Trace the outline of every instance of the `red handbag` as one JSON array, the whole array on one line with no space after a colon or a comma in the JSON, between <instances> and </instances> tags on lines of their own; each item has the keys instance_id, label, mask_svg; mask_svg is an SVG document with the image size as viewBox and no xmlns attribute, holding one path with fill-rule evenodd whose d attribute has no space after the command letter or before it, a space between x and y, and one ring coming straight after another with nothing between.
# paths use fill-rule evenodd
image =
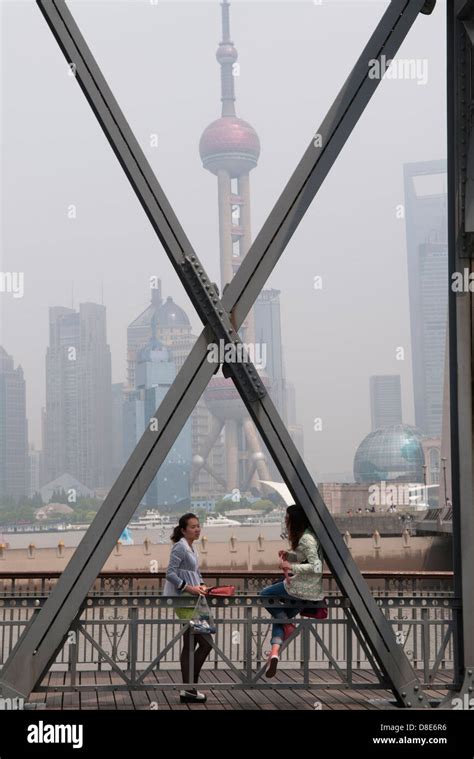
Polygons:
<instances>
[{"instance_id":1,"label":"red handbag","mask_svg":"<svg viewBox=\"0 0 474 759\"><path fill-rule=\"evenodd\" d=\"M321 619L326 619L328 616L328 609L326 608L321 608L314 612L301 612L300 615L304 617L310 618Z\"/></svg>"},{"instance_id":2,"label":"red handbag","mask_svg":"<svg viewBox=\"0 0 474 759\"><path fill-rule=\"evenodd\" d=\"M206 590L206 595L217 596L231 596L235 595L236 586L229 585L227 586L212 586Z\"/></svg>"},{"instance_id":3,"label":"red handbag","mask_svg":"<svg viewBox=\"0 0 474 759\"><path fill-rule=\"evenodd\" d=\"M309 618L322 619L326 619L328 616L328 607L325 598L324 601L320 608L309 607L300 611L300 616Z\"/></svg>"}]
</instances>

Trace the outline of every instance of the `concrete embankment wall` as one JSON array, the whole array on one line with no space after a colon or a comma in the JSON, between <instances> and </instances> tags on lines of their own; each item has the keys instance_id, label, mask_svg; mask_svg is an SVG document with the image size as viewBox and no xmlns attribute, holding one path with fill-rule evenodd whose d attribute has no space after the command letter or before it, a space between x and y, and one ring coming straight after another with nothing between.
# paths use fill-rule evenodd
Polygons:
<instances>
[{"instance_id":1,"label":"concrete embankment wall","mask_svg":"<svg viewBox=\"0 0 474 759\"><path fill-rule=\"evenodd\" d=\"M349 545L353 557L361 570L417 570L448 571L452 569L451 558L451 539L445 536L421 537L409 537L407 541L400 537L381 537L377 540L369 537L351 538ZM245 541L209 542L204 547L200 540L197 546L201 570L265 570L274 571L278 569L278 550L288 547L284 540L265 540L249 542ZM35 548L33 535L29 547L0 549L0 572L36 571L40 572L63 571L76 548L59 545L49 548ZM135 545L117 545L103 567L103 571L163 571L167 567L171 545L167 544L142 543L137 541Z\"/></svg>"}]
</instances>

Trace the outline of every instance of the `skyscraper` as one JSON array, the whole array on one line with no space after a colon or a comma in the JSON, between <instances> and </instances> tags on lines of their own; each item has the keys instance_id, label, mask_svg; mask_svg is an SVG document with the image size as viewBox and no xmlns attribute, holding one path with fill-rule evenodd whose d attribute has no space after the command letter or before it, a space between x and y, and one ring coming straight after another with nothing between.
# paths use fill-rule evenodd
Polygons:
<instances>
[{"instance_id":1,"label":"skyscraper","mask_svg":"<svg viewBox=\"0 0 474 759\"><path fill-rule=\"evenodd\" d=\"M420 301L422 316L421 332L424 378L424 432L431 437L440 437L442 430L443 408L443 389L445 356L448 316L448 297L447 242L431 242L420 245Z\"/></svg>"},{"instance_id":2,"label":"skyscraper","mask_svg":"<svg viewBox=\"0 0 474 759\"><path fill-rule=\"evenodd\" d=\"M158 280L157 287L151 289L151 302L147 307L129 326L127 330L127 387L131 389L135 388L135 375L137 356L140 350L147 346L151 338L156 336L156 328L157 312L162 305L161 280Z\"/></svg>"},{"instance_id":3,"label":"skyscraper","mask_svg":"<svg viewBox=\"0 0 474 759\"><path fill-rule=\"evenodd\" d=\"M280 291L275 289L265 289L259 295L254 306L255 329L256 345L264 363L264 370L269 380L269 392L273 402L289 431L301 454L303 453L302 429L296 425L296 410L293 421L290 426L287 406L288 400L283 357L280 303ZM267 453L267 460L272 480L279 480L279 471Z\"/></svg>"},{"instance_id":4,"label":"skyscraper","mask_svg":"<svg viewBox=\"0 0 474 759\"><path fill-rule=\"evenodd\" d=\"M32 444L29 449L28 456L29 480L28 494L30 498L40 493L42 481L42 464L43 456L42 451L36 450L34 445Z\"/></svg>"},{"instance_id":5,"label":"skyscraper","mask_svg":"<svg viewBox=\"0 0 474 759\"><path fill-rule=\"evenodd\" d=\"M287 414L287 424L289 433L302 458L304 458L304 431L303 426L297 423L296 402L296 393L294 384L287 382L285 384L286 412Z\"/></svg>"},{"instance_id":6,"label":"skyscraper","mask_svg":"<svg viewBox=\"0 0 474 759\"><path fill-rule=\"evenodd\" d=\"M399 375L375 375L370 377L370 398L372 431L385 427L402 423L401 384Z\"/></svg>"},{"instance_id":7,"label":"skyscraper","mask_svg":"<svg viewBox=\"0 0 474 759\"><path fill-rule=\"evenodd\" d=\"M22 368L20 364L15 370L13 358L0 345L0 497L10 497L17 499L28 495L29 485L28 446L28 437L26 413L25 382Z\"/></svg>"},{"instance_id":8,"label":"skyscraper","mask_svg":"<svg viewBox=\"0 0 474 759\"><path fill-rule=\"evenodd\" d=\"M111 462L112 480L115 481L120 473L125 463L125 456L123 440L123 410L125 397L124 388L124 383L114 383L112 386L112 439Z\"/></svg>"},{"instance_id":9,"label":"skyscraper","mask_svg":"<svg viewBox=\"0 0 474 759\"><path fill-rule=\"evenodd\" d=\"M159 341L166 350L177 374L191 350L197 338L193 335L189 319L185 311L169 296L163 301L160 279L152 292L151 304L129 325L127 332L127 348L128 386L125 392L126 400L135 401L140 404L143 400L137 400L136 375L138 359L144 349L148 348L153 341ZM225 492L223 443L219 438L209 454L206 468L201 467L193 481L192 495L199 499ZM192 413L192 449L196 456L209 434L212 423L211 414L205 403L204 399L200 399ZM129 418L127 424L130 432L134 424L130 416L133 407L125 404L124 409ZM142 419L142 412L137 408L138 419ZM131 452L130 443L125 446L127 452ZM154 496L150 490L147 503ZM135 441L140 439L133 433Z\"/></svg>"},{"instance_id":10,"label":"skyscraper","mask_svg":"<svg viewBox=\"0 0 474 759\"><path fill-rule=\"evenodd\" d=\"M49 482L64 474L72 475L80 482L92 489L108 487L111 483L112 413L111 357L106 335L106 308L102 305L91 303L80 304L79 312L63 307L50 308L50 338L46 359L46 386L45 455L46 478Z\"/></svg>"},{"instance_id":11,"label":"skyscraper","mask_svg":"<svg viewBox=\"0 0 474 759\"><path fill-rule=\"evenodd\" d=\"M152 422L156 411L165 396L175 377L176 369L169 350L157 338L152 338L147 346L138 352L136 358L135 389L128 392L123 408L125 455L130 455L148 424ZM144 502L149 507L159 507L188 506L190 498L190 481L192 457L192 421L188 419L145 495Z\"/></svg>"},{"instance_id":12,"label":"skyscraper","mask_svg":"<svg viewBox=\"0 0 474 759\"><path fill-rule=\"evenodd\" d=\"M217 177L219 222L220 271L222 289L230 282L250 248L251 240L250 201L250 171L256 167L260 151L260 143L257 133L249 123L237 117L235 109L235 97L234 78L237 71L237 51L230 37L229 2L224 0L221 4L222 12L222 40L219 45L216 56L221 68L221 94L222 108L221 117L207 126L202 135L199 146L203 166ZM205 396L215 413L209 440L201 448L194 461L193 477L197 477L201 468L205 466L208 455L224 427L226 458L226 484L228 490L248 487L250 477L254 485L258 485L258 479L269 479L269 471L258 435L231 380L217 377L211 380ZM251 309L240 330L240 334L244 343L255 344L255 330L254 315Z\"/></svg>"},{"instance_id":13,"label":"skyscraper","mask_svg":"<svg viewBox=\"0 0 474 759\"><path fill-rule=\"evenodd\" d=\"M416 425L424 434L434 437L441 436L444 364L447 327L448 267L446 208L447 199L446 186L446 160L408 164L404 165L406 231L408 267L415 421Z\"/></svg>"},{"instance_id":14,"label":"skyscraper","mask_svg":"<svg viewBox=\"0 0 474 759\"><path fill-rule=\"evenodd\" d=\"M284 422L287 423L286 393L283 358L279 291L275 289L268 289L261 292L255 303L254 310L256 343L261 347L261 351L265 358L265 370L270 382L270 392L272 399Z\"/></svg>"}]
</instances>

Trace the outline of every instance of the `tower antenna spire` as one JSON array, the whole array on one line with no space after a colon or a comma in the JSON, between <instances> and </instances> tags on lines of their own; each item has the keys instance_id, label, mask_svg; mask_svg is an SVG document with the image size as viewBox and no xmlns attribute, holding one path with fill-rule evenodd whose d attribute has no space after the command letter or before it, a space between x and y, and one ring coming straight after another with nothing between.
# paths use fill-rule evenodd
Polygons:
<instances>
[{"instance_id":1,"label":"tower antenna spire","mask_svg":"<svg viewBox=\"0 0 474 759\"><path fill-rule=\"evenodd\" d=\"M234 72L233 67L238 57L237 51L230 37L230 4L227 0L223 0L221 4L222 28L222 40L219 45L216 55L218 61L221 67L221 88L222 116L236 116L235 105Z\"/></svg>"},{"instance_id":2,"label":"tower antenna spire","mask_svg":"<svg viewBox=\"0 0 474 759\"><path fill-rule=\"evenodd\" d=\"M230 42L230 12L229 14L230 7L230 3L226 0L222 0L221 7L222 5L222 43Z\"/></svg>"}]
</instances>

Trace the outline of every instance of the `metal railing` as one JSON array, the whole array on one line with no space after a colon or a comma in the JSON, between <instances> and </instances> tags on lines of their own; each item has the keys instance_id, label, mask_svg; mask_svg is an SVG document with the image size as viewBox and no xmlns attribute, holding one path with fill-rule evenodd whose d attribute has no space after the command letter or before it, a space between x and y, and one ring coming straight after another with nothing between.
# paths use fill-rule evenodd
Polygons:
<instances>
[{"instance_id":1,"label":"metal railing","mask_svg":"<svg viewBox=\"0 0 474 759\"><path fill-rule=\"evenodd\" d=\"M169 682L158 685L152 674L179 669L181 638L189 624L176 618L174 607L190 605L189 598L164 597L160 592L165 573L109 573L99 576L51 669L65 673L63 684L42 684L39 691L124 690L178 687ZM453 670L453 629L455 610L460 606L450 590L452 573L373 573L364 573L374 596L393 628L397 641L404 649L424 686L446 688L446 680L439 677L441 670ZM329 608L328 619L322 620L296 617L291 620L298 626L280 652L280 670L298 670L299 680L278 681L278 688L383 688L387 685L353 619L349 600L341 596L329 574L325 575L324 586ZM207 598L216 623L212 652L203 667L220 671L220 682L213 683L213 688L257 688L276 687L263 678L273 619L264 607L273 602L267 597L264 604L258 593L265 586L281 578L278 573L213 572L203 576L208 584L235 584L236 596ZM57 578L50 573L16 573L14 577L3 572L0 576L0 661L4 662L33 614L41 608ZM111 672L111 682L103 685L80 683L79 672ZM310 675L316 670L329 670L336 678L318 685ZM370 683L354 677L361 670L375 671L379 682Z\"/></svg>"}]
</instances>

